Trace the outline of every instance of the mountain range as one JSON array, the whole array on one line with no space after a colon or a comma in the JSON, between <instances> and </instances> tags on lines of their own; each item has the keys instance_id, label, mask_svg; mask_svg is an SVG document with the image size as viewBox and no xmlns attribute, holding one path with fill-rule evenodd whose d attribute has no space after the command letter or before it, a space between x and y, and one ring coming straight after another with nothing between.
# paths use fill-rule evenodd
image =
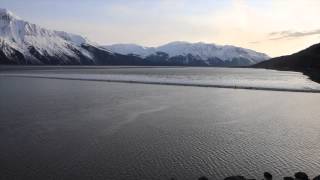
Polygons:
<instances>
[{"instance_id":1,"label":"mountain range","mask_svg":"<svg viewBox=\"0 0 320 180\"><path fill-rule=\"evenodd\" d=\"M95 64L99 65L110 64L120 65L125 64L142 64L142 60L139 58L131 56L125 56L107 51L107 50L100 48L94 43L81 36L60 31L49 30L23 20L16 16L11 12L5 9L0 9L0 64L34 64L65 65L88 65Z\"/></svg>"},{"instance_id":2,"label":"mountain range","mask_svg":"<svg viewBox=\"0 0 320 180\"><path fill-rule=\"evenodd\" d=\"M37 64L60 65L169 65L204 66L244 66L251 65L270 58L267 55L251 50L233 46L221 46L213 44L180 42L174 42L155 48L146 48L138 45L128 44L119 44L108 46L101 46L79 35L74 34L61 31L50 30L28 22L18 17L8 10L4 9L0 9L0 64Z\"/></svg>"},{"instance_id":3,"label":"mountain range","mask_svg":"<svg viewBox=\"0 0 320 180\"><path fill-rule=\"evenodd\" d=\"M267 55L243 48L228 45L224 46L213 44L209 44L201 42L197 43L192 43L179 41L175 41L158 47L145 47L134 44L116 44L102 47L106 49L120 54L129 55L135 55L150 61L164 61L187 65L219 66L245 66L255 64L262 61L269 59Z\"/></svg>"}]
</instances>

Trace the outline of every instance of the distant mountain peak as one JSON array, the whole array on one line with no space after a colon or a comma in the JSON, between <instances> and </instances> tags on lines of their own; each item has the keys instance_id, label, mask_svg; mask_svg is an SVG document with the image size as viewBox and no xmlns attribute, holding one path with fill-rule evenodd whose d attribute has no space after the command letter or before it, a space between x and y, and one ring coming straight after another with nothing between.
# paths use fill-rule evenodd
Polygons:
<instances>
[{"instance_id":1,"label":"distant mountain peak","mask_svg":"<svg viewBox=\"0 0 320 180\"><path fill-rule=\"evenodd\" d=\"M156 47L146 47L140 46L136 44L116 44L107 46L103 46L104 48L114 52L126 55L131 54L135 54L141 56L139 57L147 58L151 56L153 57L158 55L160 56L164 54L158 54L159 52L167 54L168 58L172 58L176 60L177 58L185 57L185 63L188 64L190 58L196 59L198 62L202 61L202 64L209 65L215 65L219 61L218 63L227 66L234 64L236 64L239 66L254 64L270 58L266 54L260 53L252 50L234 46L228 45L217 45L213 43L209 43L201 42L194 43L183 41L175 41Z\"/></svg>"},{"instance_id":2,"label":"distant mountain peak","mask_svg":"<svg viewBox=\"0 0 320 180\"><path fill-rule=\"evenodd\" d=\"M80 59L88 58L89 60L93 56L86 50L81 47L81 45L87 43L87 40L79 35L58 31L50 30L29 22L23 20L15 15L10 11L6 9L0 9L0 60L12 63L17 62L17 54L19 54L19 64L21 59L25 59L24 63L37 64L50 64L52 59L55 59L56 63L67 64L71 61L80 63Z\"/></svg>"},{"instance_id":3,"label":"distant mountain peak","mask_svg":"<svg viewBox=\"0 0 320 180\"><path fill-rule=\"evenodd\" d=\"M176 41L157 47L146 47L134 44L119 44L101 47L82 36L62 31L57 31L44 28L35 24L30 23L19 18L10 11L6 9L0 9L0 64L85 64L143 65L163 65L210 66L244 66L253 64L269 58L267 55L243 48L231 46L222 46L203 42L193 43L182 41Z\"/></svg>"},{"instance_id":4,"label":"distant mountain peak","mask_svg":"<svg viewBox=\"0 0 320 180\"><path fill-rule=\"evenodd\" d=\"M76 65L142 65L142 59L138 57L116 54L101 48L97 44L90 41L86 38L76 34L69 33L62 31L51 30L23 20L15 15L10 11L6 9L0 9L0 64L40 64L63 65L69 64Z\"/></svg>"},{"instance_id":5,"label":"distant mountain peak","mask_svg":"<svg viewBox=\"0 0 320 180\"><path fill-rule=\"evenodd\" d=\"M15 43L20 44L18 43L23 43L26 39L27 38L35 36L44 38L61 38L66 41L79 45L83 44L88 42L89 41L85 38L79 35L74 34L61 31L50 30L29 22L23 20L14 14L10 11L6 9L0 8L0 27L1 29L0 34L0 38L4 38L8 41L12 41Z\"/></svg>"},{"instance_id":6,"label":"distant mountain peak","mask_svg":"<svg viewBox=\"0 0 320 180\"><path fill-rule=\"evenodd\" d=\"M181 45L192 44L190 42L184 41L173 41L166 44L167 45Z\"/></svg>"},{"instance_id":7,"label":"distant mountain peak","mask_svg":"<svg viewBox=\"0 0 320 180\"><path fill-rule=\"evenodd\" d=\"M0 15L1 19L5 19L9 20L14 19L20 19L20 17L16 16L14 13L7 9L1 8L0 9Z\"/></svg>"}]
</instances>

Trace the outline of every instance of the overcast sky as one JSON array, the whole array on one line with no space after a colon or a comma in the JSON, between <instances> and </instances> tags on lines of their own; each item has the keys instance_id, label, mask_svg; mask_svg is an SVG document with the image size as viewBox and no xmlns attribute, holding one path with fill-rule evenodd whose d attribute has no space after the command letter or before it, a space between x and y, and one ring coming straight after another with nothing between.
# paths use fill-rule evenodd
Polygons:
<instances>
[{"instance_id":1,"label":"overcast sky","mask_svg":"<svg viewBox=\"0 0 320 180\"><path fill-rule=\"evenodd\" d=\"M172 41L206 42L225 45L229 44L252 49L266 53L271 56L278 56L292 53L319 42L320 38L320 0L0 0L0 6L10 10L21 18L40 25L47 28L80 34L100 44L126 43L135 43L147 46L157 46Z\"/></svg>"}]
</instances>

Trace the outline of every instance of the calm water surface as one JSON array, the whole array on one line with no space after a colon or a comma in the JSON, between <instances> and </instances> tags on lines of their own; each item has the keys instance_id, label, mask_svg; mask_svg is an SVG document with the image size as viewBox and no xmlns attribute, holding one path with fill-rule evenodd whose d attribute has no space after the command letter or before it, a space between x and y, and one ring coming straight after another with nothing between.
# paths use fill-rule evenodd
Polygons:
<instances>
[{"instance_id":1,"label":"calm water surface","mask_svg":"<svg viewBox=\"0 0 320 180\"><path fill-rule=\"evenodd\" d=\"M222 179L227 176L240 174L252 178L262 178L263 171L270 171L278 178L291 175L297 171L304 171L314 176L320 172L320 113L319 108L320 94L229 89L118 83L36 78L0 76L0 156L1 164L0 179L143 179L167 179L174 177L181 179L195 179L203 174L213 179ZM78 74L92 74L87 71L73 70ZM138 69L125 69L130 72ZM103 70L99 70L103 74L108 74Z\"/></svg>"}]
</instances>

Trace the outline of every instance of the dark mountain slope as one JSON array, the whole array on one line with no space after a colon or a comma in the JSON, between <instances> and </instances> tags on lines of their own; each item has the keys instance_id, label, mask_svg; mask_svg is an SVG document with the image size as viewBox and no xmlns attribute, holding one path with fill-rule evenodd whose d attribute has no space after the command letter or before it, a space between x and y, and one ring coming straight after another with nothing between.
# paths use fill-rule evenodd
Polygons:
<instances>
[{"instance_id":1,"label":"dark mountain slope","mask_svg":"<svg viewBox=\"0 0 320 180\"><path fill-rule=\"evenodd\" d=\"M320 43L319 43L299 52L295 53L291 55L278 57L265 61L262 62L252 66L252 67L257 68L262 68L280 70L296 71L304 73L304 74L309 76L312 80L319 82L320 82Z\"/></svg>"}]
</instances>

